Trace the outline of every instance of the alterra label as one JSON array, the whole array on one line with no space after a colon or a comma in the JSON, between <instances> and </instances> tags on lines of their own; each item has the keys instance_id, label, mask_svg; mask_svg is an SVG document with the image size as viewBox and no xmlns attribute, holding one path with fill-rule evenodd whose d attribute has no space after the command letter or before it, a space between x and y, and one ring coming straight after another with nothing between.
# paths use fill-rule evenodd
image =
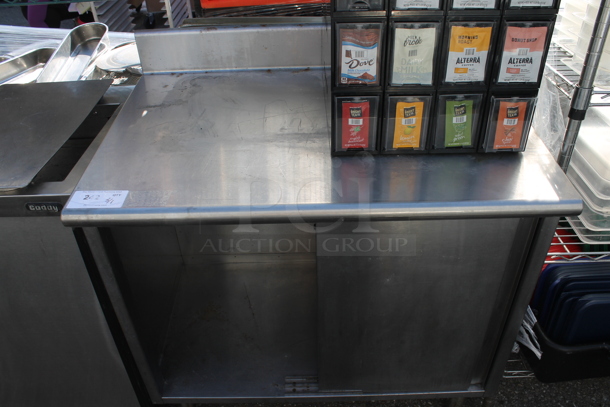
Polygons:
<instances>
[{"instance_id":1,"label":"alterra label","mask_svg":"<svg viewBox=\"0 0 610 407\"><path fill-rule=\"evenodd\" d=\"M432 81L433 63L434 51L436 47L436 27L412 29L406 28L399 28L395 29L394 56L392 74L392 83L399 84L418 84L431 85Z\"/></svg>"},{"instance_id":2,"label":"alterra label","mask_svg":"<svg viewBox=\"0 0 610 407\"><path fill-rule=\"evenodd\" d=\"M506 83L515 82L526 83L537 82L542 63L543 54L545 49L545 43L547 32L547 27L519 27L509 26L507 30L498 80L499 83Z\"/></svg>"},{"instance_id":3,"label":"alterra label","mask_svg":"<svg viewBox=\"0 0 610 407\"><path fill-rule=\"evenodd\" d=\"M449 48L449 55L445 80L447 82L483 82L485 79L485 70L489 51L492 32L492 27L475 27L453 26L451 29L451 34Z\"/></svg>"}]
</instances>

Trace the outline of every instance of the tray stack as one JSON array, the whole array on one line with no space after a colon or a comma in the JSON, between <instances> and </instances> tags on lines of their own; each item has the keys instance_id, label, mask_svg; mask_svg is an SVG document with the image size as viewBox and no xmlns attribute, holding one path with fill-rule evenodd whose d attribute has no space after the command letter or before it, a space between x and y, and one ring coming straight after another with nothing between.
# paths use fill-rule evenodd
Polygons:
<instances>
[{"instance_id":1,"label":"tray stack","mask_svg":"<svg viewBox=\"0 0 610 407\"><path fill-rule=\"evenodd\" d=\"M610 314L610 263L583 262L570 264L552 264L543 269L531 302L531 307L536 320L534 327L528 334L534 347L524 346L523 351L537 378L543 382L556 382L606 376L610 376L610 345L610 326L607 322Z\"/></svg>"},{"instance_id":2,"label":"tray stack","mask_svg":"<svg viewBox=\"0 0 610 407\"><path fill-rule=\"evenodd\" d=\"M583 134L577 141L567 174L570 179L583 198L584 206L582 214L577 217L571 217L567 220L583 242L590 244L603 244L610 243L610 136L604 133L591 135Z\"/></svg>"},{"instance_id":3,"label":"tray stack","mask_svg":"<svg viewBox=\"0 0 610 407\"><path fill-rule=\"evenodd\" d=\"M399 154L509 152L524 151L558 7L556 0L335 0L331 5L333 65L332 85L333 103L333 155L351 155L364 152L372 154Z\"/></svg>"}]
</instances>

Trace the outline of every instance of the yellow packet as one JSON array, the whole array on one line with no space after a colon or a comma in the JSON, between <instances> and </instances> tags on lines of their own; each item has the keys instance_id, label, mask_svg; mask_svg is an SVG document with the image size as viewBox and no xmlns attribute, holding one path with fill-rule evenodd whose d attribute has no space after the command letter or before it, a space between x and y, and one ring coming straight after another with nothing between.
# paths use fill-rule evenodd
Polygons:
<instances>
[{"instance_id":1,"label":"yellow packet","mask_svg":"<svg viewBox=\"0 0 610 407\"><path fill-rule=\"evenodd\" d=\"M395 123L393 143L393 149L406 148L411 148L416 149L420 148L421 142L421 131L424 102L398 102L396 106Z\"/></svg>"}]
</instances>

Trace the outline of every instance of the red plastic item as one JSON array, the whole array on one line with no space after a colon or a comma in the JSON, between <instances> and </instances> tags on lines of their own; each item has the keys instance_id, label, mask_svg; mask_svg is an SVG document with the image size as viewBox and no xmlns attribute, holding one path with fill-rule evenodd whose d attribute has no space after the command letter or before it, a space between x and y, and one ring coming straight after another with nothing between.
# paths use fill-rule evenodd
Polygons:
<instances>
[{"instance_id":1,"label":"red plastic item","mask_svg":"<svg viewBox=\"0 0 610 407\"><path fill-rule=\"evenodd\" d=\"M281 0L200 0L201 6L208 9L215 8L242 7L247 6L274 5L301 4L320 4L329 3L331 0L295 0L291 1Z\"/></svg>"},{"instance_id":2,"label":"red plastic item","mask_svg":"<svg viewBox=\"0 0 610 407\"><path fill-rule=\"evenodd\" d=\"M571 258L576 256L570 256L569 253L581 253L583 250L580 240L574 236L574 232L568 229L559 229L556 230L556 234L553 238L551 246L548 251L549 254L554 253L561 254L561 258ZM548 261L556 260L555 256L550 255L545 259ZM543 271L546 266L546 263L542 269Z\"/></svg>"}]
</instances>

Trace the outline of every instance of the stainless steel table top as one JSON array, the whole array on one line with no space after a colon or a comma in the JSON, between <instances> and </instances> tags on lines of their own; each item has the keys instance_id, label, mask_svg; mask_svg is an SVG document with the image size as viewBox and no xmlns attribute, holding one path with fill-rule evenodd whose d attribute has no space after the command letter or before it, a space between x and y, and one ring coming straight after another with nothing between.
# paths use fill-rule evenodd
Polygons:
<instances>
[{"instance_id":1,"label":"stainless steel table top","mask_svg":"<svg viewBox=\"0 0 610 407\"><path fill-rule=\"evenodd\" d=\"M339 218L401 219L568 215L581 212L582 204L579 196L539 139L533 136L525 153L514 154L330 157L330 93L328 89L328 71L323 69L292 70L288 69L145 75L136 87L75 190L104 194L108 191L120 191L127 198L119 206L82 205L83 193L71 199L61 217L67 225L106 225L119 224L292 222L332 220Z\"/></svg>"}]
</instances>

